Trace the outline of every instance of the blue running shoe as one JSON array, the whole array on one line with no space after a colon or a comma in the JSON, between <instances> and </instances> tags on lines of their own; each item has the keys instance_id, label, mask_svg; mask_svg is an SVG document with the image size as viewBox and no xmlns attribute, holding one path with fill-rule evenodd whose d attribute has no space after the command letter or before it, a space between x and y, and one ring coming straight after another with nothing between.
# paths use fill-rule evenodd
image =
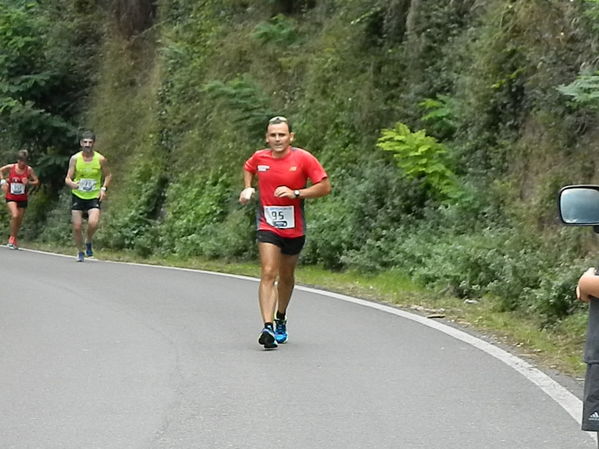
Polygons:
<instances>
[{"instance_id":1,"label":"blue running shoe","mask_svg":"<svg viewBox=\"0 0 599 449\"><path fill-rule=\"evenodd\" d=\"M268 327L264 327L259 337L258 342L259 344L263 345L265 349L274 349L278 346L273 329Z\"/></svg>"},{"instance_id":2,"label":"blue running shoe","mask_svg":"<svg viewBox=\"0 0 599 449\"><path fill-rule=\"evenodd\" d=\"M275 320L275 338L277 343L282 344L286 343L288 339L287 329L286 327L287 321L286 319L284 320Z\"/></svg>"},{"instance_id":3,"label":"blue running shoe","mask_svg":"<svg viewBox=\"0 0 599 449\"><path fill-rule=\"evenodd\" d=\"M82 252L78 252L78 254L76 260L78 262L84 262L84 253Z\"/></svg>"},{"instance_id":4,"label":"blue running shoe","mask_svg":"<svg viewBox=\"0 0 599 449\"><path fill-rule=\"evenodd\" d=\"M92 244L91 242L86 242L85 245L86 249L85 250L85 256L88 257L93 257L93 253Z\"/></svg>"}]
</instances>

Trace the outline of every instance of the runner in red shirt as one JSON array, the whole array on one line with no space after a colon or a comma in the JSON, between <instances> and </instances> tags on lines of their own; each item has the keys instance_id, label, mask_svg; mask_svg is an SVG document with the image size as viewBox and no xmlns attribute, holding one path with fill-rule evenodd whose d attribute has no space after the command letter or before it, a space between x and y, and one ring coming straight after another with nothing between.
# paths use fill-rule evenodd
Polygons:
<instances>
[{"instance_id":1,"label":"runner in red shirt","mask_svg":"<svg viewBox=\"0 0 599 449\"><path fill-rule=\"evenodd\" d=\"M25 211L28 204L28 187L39 185L39 180L31 166L27 165L28 155L27 150L20 150L17 154L17 163L7 165L0 167L0 184L2 189L5 194L6 202L8 208L11 216L10 225L10 235L7 246L12 249L18 249L17 236L21 226ZM8 172L8 176L6 178L6 172Z\"/></svg>"},{"instance_id":2,"label":"runner in red shirt","mask_svg":"<svg viewBox=\"0 0 599 449\"><path fill-rule=\"evenodd\" d=\"M257 177L259 194L257 239L261 263L261 277L259 289L259 303L264 325L258 341L267 349L276 348L278 343L284 343L288 340L286 314L295 282L294 273L300 253L305 241L305 223L303 209L304 199L321 197L331 193L331 184L325 171L316 158L305 150L291 146L294 136L289 121L283 117L274 117L267 123L266 142L270 148L255 152L244 164L244 189L240 195L240 201L243 205L248 203L255 191L251 184ZM312 184L307 186L308 179Z\"/></svg>"}]
</instances>

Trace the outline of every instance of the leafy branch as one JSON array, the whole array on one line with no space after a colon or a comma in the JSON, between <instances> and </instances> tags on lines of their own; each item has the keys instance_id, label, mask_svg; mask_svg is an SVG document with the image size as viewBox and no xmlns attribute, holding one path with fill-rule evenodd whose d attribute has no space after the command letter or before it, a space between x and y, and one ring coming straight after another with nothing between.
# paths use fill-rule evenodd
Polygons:
<instances>
[{"instance_id":1,"label":"leafy branch","mask_svg":"<svg viewBox=\"0 0 599 449\"><path fill-rule=\"evenodd\" d=\"M447 161L448 152L446 147L431 136L427 136L424 130L413 132L404 123L397 123L393 129L383 129L377 143L377 147L384 151L392 152L397 165L409 178L422 180L437 198L443 200L455 200L460 196L461 192L454 173L448 166Z\"/></svg>"},{"instance_id":2,"label":"leafy branch","mask_svg":"<svg viewBox=\"0 0 599 449\"><path fill-rule=\"evenodd\" d=\"M557 90L571 99L574 104L580 107L585 107L594 110L599 110L599 70L591 73L584 73L579 75L575 81L567 85L560 85Z\"/></svg>"}]
</instances>

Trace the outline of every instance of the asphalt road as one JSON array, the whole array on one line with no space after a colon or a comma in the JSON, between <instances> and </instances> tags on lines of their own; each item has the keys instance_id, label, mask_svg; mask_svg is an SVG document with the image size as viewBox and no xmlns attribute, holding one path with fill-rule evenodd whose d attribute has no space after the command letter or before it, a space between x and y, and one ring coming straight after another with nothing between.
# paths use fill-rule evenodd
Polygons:
<instances>
[{"instance_id":1,"label":"asphalt road","mask_svg":"<svg viewBox=\"0 0 599 449\"><path fill-rule=\"evenodd\" d=\"M280 449L392 449L559 449L596 448L596 444L563 407L522 374L474 346L408 319L310 291L296 291L289 313L290 342L274 351L264 351L256 342L261 326L256 299L256 281L197 272L87 260L83 265L65 257L0 248L0 449L251 449L269 447Z\"/></svg>"}]
</instances>

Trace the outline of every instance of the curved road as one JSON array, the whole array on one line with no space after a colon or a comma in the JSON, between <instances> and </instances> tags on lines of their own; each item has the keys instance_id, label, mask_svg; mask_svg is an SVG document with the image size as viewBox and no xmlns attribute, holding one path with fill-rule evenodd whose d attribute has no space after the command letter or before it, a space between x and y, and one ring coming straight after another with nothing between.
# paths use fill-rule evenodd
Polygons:
<instances>
[{"instance_id":1,"label":"curved road","mask_svg":"<svg viewBox=\"0 0 599 449\"><path fill-rule=\"evenodd\" d=\"M558 449L597 448L589 434L581 431L571 413L518 371L472 345L414 321L308 290L297 290L290 311L290 342L275 351L263 351L256 341L260 325L254 280L191 271L93 261L77 264L73 258L0 248L0 277L3 286L0 303L0 447L4 449L252 449L266 447L281 449L418 449Z\"/></svg>"}]
</instances>

